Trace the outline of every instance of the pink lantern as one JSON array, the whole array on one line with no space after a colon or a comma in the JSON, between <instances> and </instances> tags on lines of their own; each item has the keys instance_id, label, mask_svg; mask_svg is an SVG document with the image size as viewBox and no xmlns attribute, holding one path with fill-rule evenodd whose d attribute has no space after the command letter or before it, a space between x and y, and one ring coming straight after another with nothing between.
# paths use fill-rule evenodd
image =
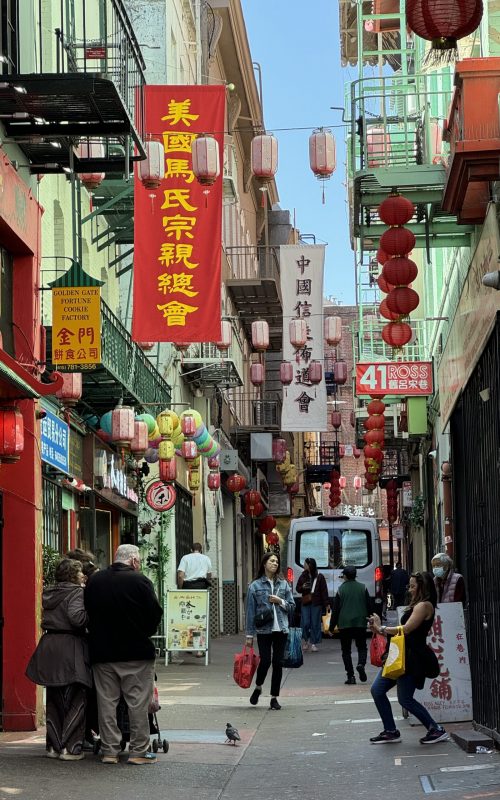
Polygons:
<instances>
[{"instance_id":1,"label":"pink lantern","mask_svg":"<svg viewBox=\"0 0 500 800\"><path fill-rule=\"evenodd\" d=\"M328 345L332 346L336 346L340 343L342 336L342 319L337 316L326 316L324 319L324 337Z\"/></svg>"},{"instance_id":2,"label":"pink lantern","mask_svg":"<svg viewBox=\"0 0 500 800\"><path fill-rule=\"evenodd\" d=\"M265 181L271 181L276 173L278 164L278 143L275 137L269 134L262 134L254 137L251 143L251 168L254 176Z\"/></svg>"},{"instance_id":3,"label":"pink lantern","mask_svg":"<svg viewBox=\"0 0 500 800\"><path fill-rule=\"evenodd\" d=\"M196 429L196 422L194 416L191 414L186 414L181 417L181 430L185 437L190 437L194 436Z\"/></svg>"},{"instance_id":4,"label":"pink lantern","mask_svg":"<svg viewBox=\"0 0 500 800\"><path fill-rule=\"evenodd\" d=\"M307 324L305 319L301 318L297 319L292 319L289 324L289 335L291 344L297 349L302 347L306 344L308 332L307 331Z\"/></svg>"},{"instance_id":5,"label":"pink lantern","mask_svg":"<svg viewBox=\"0 0 500 800\"><path fill-rule=\"evenodd\" d=\"M65 407L75 407L82 396L82 374L75 372L73 373L63 373L63 386L55 395L57 399L61 400Z\"/></svg>"},{"instance_id":6,"label":"pink lantern","mask_svg":"<svg viewBox=\"0 0 500 800\"><path fill-rule=\"evenodd\" d=\"M362 451L359 448L355 447L353 449L353 455L355 459L359 459L361 455Z\"/></svg>"},{"instance_id":7,"label":"pink lantern","mask_svg":"<svg viewBox=\"0 0 500 800\"><path fill-rule=\"evenodd\" d=\"M259 352L262 352L267 350L269 346L269 327L267 322L262 320L257 320L252 323L252 345L255 350Z\"/></svg>"},{"instance_id":8,"label":"pink lantern","mask_svg":"<svg viewBox=\"0 0 500 800\"><path fill-rule=\"evenodd\" d=\"M260 363L253 363L250 368L250 380L254 386L261 386L264 382L264 365Z\"/></svg>"},{"instance_id":9,"label":"pink lantern","mask_svg":"<svg viewBox=\"0 0 500 800\"><path fill-rule=\"evenodd\" d=\"M290 362L286 361L282 361L280 365L280 380L283 385L290 385L293 380L293 366Z\"/></svg>"},{"instance_id":10,"label":"pink lantern","mask_svg":"<svg viewBox=\"0 0 500 800\"><path fill-rule=\"evenodd\" d=\"M197 445L194 441L190 440L185 440L182 442L181 449L182 455L185 460L193 460L197 457L198 453Z\"/></svg>"},{"instance_id":11,"label":"pink lantern","mask_svg":"<svg viewBox=\"0 0 500 800\"><path fill-rule=\"evenodd\" d=\"M111 441L119 447L128 448L134 437L135 432L134 427L135 423L134 412L132 408L125 406L119 405L112 411L111 418Z\"/></svg>"},{"instance_id":12,"label":"pink lantern","mask_svg":"<svg viewBox=\"0 0 500 800\"><path fill-rule=\"evenodd\" d=\"M207 462L209 469L214 470L218 470L220 467L220 460L219 456L212 456L207 459Z\"/></svg>"},{"instance_id":13,"label":"pink lantern","mask_svg":"<svg viewBox=\"0 0 500 800\"><path fill-rule=\"evenodd\" d=\"M336 153L335 140L331 132L321 128L314 131L309 138L309 157L311 170L317 178L322 179L329 178L336 168Z\"/></svg>"},{"instance_id":14,"label":"pink lantern","mask_svg":"<svg viewBox=\"0 0 500 800\"><path fill-rule=\"evenodd\" d=\"M338 361L334 363L334 367L333 371L334 375L334 383L338 385L344 385L347 380L347 363L344 361Z\"/></svg>"},{"instance_id":15,"label":"pink lantern","mask_svg":"<svg viewBox=\"0 0 500 800\"><path fill-rule=\"evenodd\" d=\"M220 489L221 481L221 477L219 472L210 472L207 478L207 482L208 488L212 491L216 491Z\"/></svg>"},{"instance_id":16,"label":"pink lantern","mask_svg":"<svg viewBox=\"0 0 500 800\"><path fill-rule=\"evenodd\" d=\"M197 179L200 184L212 186L220 174L220 165L219 146L217 141L213 136L205 134L201 134L192 141L192 165L193 171Z\"/></svg>"},{"instance_id":17,"label":"pink lantern","mask_svg":"<svg viewBox=\"0 0 500 800\"><path fill-rule=\"evenodd\" d=\"M159 476L161 481L167 482L171 482L176 480L177 475L176 458L169 460L160 460L159 465Z\"/></svg>"},{"instance_id":18,"label":"pink lantern","mask_svg":"<svg viewBox=\"0 0 500 800\"><path fill-rule=\"evenodd\" d=\"M331 421L332 427L333 427L337 430L341 428L342 422L341 412L337 411L332 411L331 414Z\"/></svg>"},{"instance_id":19,"label":"pink lantern","mask_svg":"<svg viewBox=\"0 0 500 800\"><path fill-rule=\"evenodd\" d=\"M286 458L287 446L286 440L281 438L277 438L272 440L272 457L274 462L278 463L282 463Z\"/></svg>"},{"instance_id":20,"label":"pink lantern","mask_svg":"<svg viewBox=\"0 0 500 800\"><path fill-rule=\"evenodd\" d=\"M390 134L386 132L384 128L373 127L369 127L366 134L367 157L368 167L373 168L390 166L389 162L389 158L391 150L391 139Z\"/></svg>"},{"instance_id":21,"label":"pink lantern","mask_svg":"<svg viewBox=\"0 0 500 800\"><path fill-rule=\"evenodd\" d=\"M145 454L149 446L147 423L141 420L136 420L134 423L134 436L130 444L130 450L137 460L138 459L142 458Z\"/></svg>"},{"instance_id":22,"label":"pink lantern","mask_svg":"<svg viewBox=\"0 0 500 800\"><path fill-rule=\"evenodd\" d=\"M345 456L346 449L344 444L340 444L339 447L339 456L340 458L344 458Z\"/></svg>"},{"instance_id":23,"label":"pink lantern","mask_svg":"<svg viewBox=\"0 0 500 800\"><path fill-rule=\"evenodd\" d=\"M104 159L106 154L105 147L102 142L85 139L78 144L77 152L77 156L80 161L99 159ZM105 172L79 172L78 177L89 192L98 187L105 177ZM84 169L84 164L82 164L81 169Z\"/></svg>"},{"instance_id":24,"label":"pink lantern","mask_svg":"<svg viewBox=\"0 0 500 800\"><path fill-rule=\"evenodd\" d=\"M314 360L309 362L308 370L308 374L310 382L314 385L320 383L322 379L323 375L322 365L320 361Z\"/></svg>"},{"instance_id":25,"label":"pink lantern","mask_svg":"<svg viewBox=\"0 0 500 800\"><path fill-rule=\"evenodd\" d=\"M355 490L358 491L361 489L362 484L362 480L360 476L355 476L353 481L353 485Z\"/></svg>"},{"instance_id":26,"label":"pink lantern","mask_svg":"<svg viewBox=\"0 0 500 800\"><path fill-rule=\"evenodd\" d=\"M140 181L146 189L155 189L159 187L165 175L165 153L163 145L160 141L154 140L147 140L145 144L146 158L139 162L138 169Z\"/></svg>"},{"instance_id":27,"label":"pink lantern","mask_svg":"<svg viewBox=\"0 0 500 800\"><path fill-rule=\"evenodd\" d=\"M339 479L339 486L341 490L344 490L346 487L347 483L347 479L345 476L341 476Z\"/></svg>"},{"instance_id":28,"label":"pink lantern","mask_svg":"<svg viewBox=\"0 0 500 800\"><path fill-rule=\"evenodd\" d=\"M153 349L155 343L153 342L137 342L138 345L142 350L147 351Z\"/></svg>"},{"instance_id":29,"label":"pink lantern","mask_svg":"<svg viewBox=\"0 0 500 800\"><path fill-rule=\"evenodd\" d=\"M232 323L228 320L221 320L221 339L216 345L219 350L224 352L228 351L232 343Z\"/></svg>"}]
</instances>

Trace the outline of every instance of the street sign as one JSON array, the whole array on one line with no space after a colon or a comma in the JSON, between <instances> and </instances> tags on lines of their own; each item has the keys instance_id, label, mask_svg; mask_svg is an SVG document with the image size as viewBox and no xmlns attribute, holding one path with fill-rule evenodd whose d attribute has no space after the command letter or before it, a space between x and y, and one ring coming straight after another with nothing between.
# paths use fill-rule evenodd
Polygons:
<instances>
[{"instance_id":1,"label":"street sign","mask_svg":"<svg viewBox=\"0 0 500 800\"><path fill-rule=\"evenodd\" d=\"M67 474L69 473L69 428L68 424L51 412L44 408L44 412L45 416L41 419L41 457L44 462Z\"/></svg>"},{"instance_id":2,"label":"street sign","mask_svg":"<svg viewBox=\"0 0 500 800\"><path fill-rule=\"evenodd\" d=\"M433 394L432 362L402 362L392 362L358 363L356 367L356 395L383 395L387 394L406 397L411 396L425 396Z\"/></svg>"},{"instance_id":3,"label":"street sign","mask_svg":"<svg viewBox=\"0 0 500 800\"><path fill-rule=\"evenodd\" d=\"M146 490L146 502L154 511L162 512L170 510L174 505L176 501L176 491L174 487L160 480L156 480L149 484Z\"/></svg>"}]
</instances>

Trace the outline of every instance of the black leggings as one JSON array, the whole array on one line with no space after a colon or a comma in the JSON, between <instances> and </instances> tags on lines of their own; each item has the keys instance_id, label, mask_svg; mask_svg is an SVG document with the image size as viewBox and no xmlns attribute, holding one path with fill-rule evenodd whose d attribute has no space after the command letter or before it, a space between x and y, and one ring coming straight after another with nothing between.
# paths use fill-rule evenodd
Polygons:
<instances>
[{"instance_id":1,"label":"black leggings","mask_svg":"<svg viewBox=\"0 0 500 800\"><path fill-rule=\"evenodd\" d=\"M275 697L279 696L283 669L282 664L287 637L287 634L278 631L264 634L257 634L257 641L260 658L260 662L256 674L256 686L262 686L272 662L271 691L271 696Z\"/></svg>"}]
</instances>

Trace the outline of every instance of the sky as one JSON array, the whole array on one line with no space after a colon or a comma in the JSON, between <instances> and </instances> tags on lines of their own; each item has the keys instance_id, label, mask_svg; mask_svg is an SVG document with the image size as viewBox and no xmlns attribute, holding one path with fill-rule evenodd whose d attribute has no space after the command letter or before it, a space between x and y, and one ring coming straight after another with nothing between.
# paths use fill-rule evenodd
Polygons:
<instances>
[{"instance_id":1,"label":"sky","mask_svg":"<svg viewBox=\"0 0 500 800\"><path fill-rule=\"evenodd\" d=\"M343 305L355 304L354 255L350 247L345 165L345 129L342 125L342 113L330 107L344 105L344 82L356 79L356 70L340 67L339 5L331 0L310 0L309 5L296 0L241 0L253 60L260 64L262 73L264 114L266 129L278 138L278 171L276 177L281 207L295 214L295 224L302 234L315 234L317 243L327 243L326 251L324 296L332 296ZM309 167L308 140L313 128L330 126L336 140L337 154L337 168L331 179L325 183L325 205L322 204L322 183L316 179Z\"/></svg>"}]
</instances>

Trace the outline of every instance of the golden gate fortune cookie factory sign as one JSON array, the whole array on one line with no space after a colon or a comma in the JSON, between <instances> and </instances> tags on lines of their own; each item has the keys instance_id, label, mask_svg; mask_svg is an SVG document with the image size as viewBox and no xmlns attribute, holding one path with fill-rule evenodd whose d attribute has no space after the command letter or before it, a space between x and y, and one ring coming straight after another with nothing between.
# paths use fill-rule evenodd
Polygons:
<instances>
[{"instance_id":1,"label":"golden gate fortune cookie factory sign","mask_svg":"<svg viewBox=\"0 0 500 800\"><path fill-rule=\"evenodd\" d=\"M101 361L101 332L100 289L102 282L86 274L78 264L75 263L65 275L50 284L52 292L52 364L58 371L81 371L94 369Z\"/></svg>"}]
</instances>

